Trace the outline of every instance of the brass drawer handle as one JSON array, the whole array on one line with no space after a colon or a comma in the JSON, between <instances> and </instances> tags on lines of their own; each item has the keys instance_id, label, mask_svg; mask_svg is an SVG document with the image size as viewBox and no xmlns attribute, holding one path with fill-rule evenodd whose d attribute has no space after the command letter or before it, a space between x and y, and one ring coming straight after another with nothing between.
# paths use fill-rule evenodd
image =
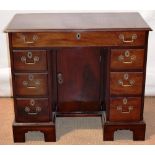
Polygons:
<instances>
[{"instance_id":1,"label":"brass drawer handle","mask_svg":"<svg viewBox=\"0 0 155 155\"><path fill-rule=\"evenodd\" d=\"M134 80L129 80L129 84L124 84L123 80L118 80L118 84L122 86L123 87L132 87L134 84L135 83Z\"/></svg>"},{"instance_id":2,"label":"brass drawer handle","mask_svg":"<svg viewBox=\"0 0 155 155\"><path fill-rule=\"evenodd\" d=\"M27 58L24 56L21 57L21 62L26 63L24 64L31 65L36 64L36 62L39 62L39 58L40 57L36 56L32 59L33 55L32 52L28 52L27 54ZM27 59L28 58L30 60L34 60L32 62L28 62Z\"/></svg>"},{"instance_id":3,"label":"brass drawer handle","mask_svg":"<svg viewBox=\"0 0 155 155\"><path fill-rule=\"evenodd\" d=\"M35 43L38 39L38 36L37 35L33 35L32 38L32 40L31 41L27 40L25 35L22 34L21 37L23 40L25 44L31 44Z\"/></svg>"},{"instance_id":4,"label":"brass drawer handle","mask_svg":"<svg viewBox=\"0 0 155 155\"><path fill-rule=\"evenodd\" d=\"M25 88L32 89L36 89L36 86L28 86Z\"/></svg>"},{"instance_id":5,"label":"brass drawer handle","mask_svg":"<svg viewBox=\"0 0 155 155\"><path fill-rule=\"evenodd\" d=\"M24 110L25 110L25 112L29 115L35 115L40 114L38 113L42 111L42 108L38 106L35 108L35 112L31 112L31 107L34 107L35 105L35 100L33 99L31 99L29 105L31 106L26 106Z\"/></svg>"},{"instance_id":6,"label":"brass drawer handle","mask_svg":"<svg viewBox=\"0 0 155 155\"><path fill-rule=\"evenodd\" d=\"M35 112L31 112L31 111L30 107L26 106L28 107L25 107L25 112L29 115L35 115L39 114L42 110L41 107L37 106L39 107L36 107Z\"/></svg>"},{"instance_id":7,"label":"brass drawer handle","mask_svg":"<svg viewBox=\"0 0 155 155\"><path fill-rule=\"evenodd\" d=\"M124 64L131 64L136 60L136 56L134 55L130 55L130 51L128 50L127 49L124 53L124 56L122 53L119 57L118 55L118 61L122 62ZM130 58L130 60L126 61L125 60L126 58Z\"/></svg>"},{"instance_id":8,"label":"brass drawer handle","mask_svg":"<svg viewBox=\"0 0 155 155\"><path fill-rule=\"evenodd\" d=\"M134 86L135 82L134 80L129 80L129 76L128 73L126 73L124 74L124 78L122 81L122 79L118 80L118 84L122 86L123 87L129 87ZM129 84L124 84L124 82L123 80L127 81L128 81Z\"/></svg>"},{"instance_id":9,"label":"brass drawer handle","mask_svg":"<svg viewBox=\"0 0 155 155\"><path fill-rule=\"evenodd\" d=\"M125 38L124 34L120 34L119 37L120 41L121 40L125 43L133 43L137 38L137 34L134 34L132 35L130 40L125 40Z\"/></svg>"},{"instance_id":10,"label":"brass drawer handle","mask_svg":"<svg viewBox=\"0 0 155 155\"><path fill-rule=\"evenodd\" d=\"M123 111L123 107L121 106L117 106L117 111L119 111L123 114L128 114L133 110L133 106L129 106L128 109L128 111Z\"/></svg>"},{"instance_id":11,"label":"brass drawer handle","mask_svg":"<svg viewBox=\"0 0 155 155\"><path fill-rule=\"evenodd\" d=\"M29 89L35 89L40 85L40 81L38 80L34 80L34 76L31 74L29 74L28 77L28 81L23 81L23 86L24 86Z\"/></svg>"}]
</instances>

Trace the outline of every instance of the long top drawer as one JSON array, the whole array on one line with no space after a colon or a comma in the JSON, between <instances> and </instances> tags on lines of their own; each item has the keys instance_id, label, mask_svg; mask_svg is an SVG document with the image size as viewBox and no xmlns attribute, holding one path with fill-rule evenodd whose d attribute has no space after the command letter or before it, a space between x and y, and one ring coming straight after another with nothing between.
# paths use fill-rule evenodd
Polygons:
<instances>
[{"instance_id":1,"label":"long top drawer","mask_svg":"<svg viewBox=\"0 0 155 155\"><path fill-rule=\"evenodd\" d=\"M145 44L145 31L128 31L130 32L124 31L80 31L62 32L58 31L60 32L22 32L12 33L12 46L15 47L50 47L59 46L63 47L76 46L144 46Z\"/></svg>"}]
</instances>

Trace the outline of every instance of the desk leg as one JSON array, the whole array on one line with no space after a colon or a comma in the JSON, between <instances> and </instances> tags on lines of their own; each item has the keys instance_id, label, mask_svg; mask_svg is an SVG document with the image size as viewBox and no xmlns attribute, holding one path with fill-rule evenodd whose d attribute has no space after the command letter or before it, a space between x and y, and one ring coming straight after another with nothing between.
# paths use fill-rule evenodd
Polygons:
<instances>
[{"instance_id":1,"label":"desk leg","mask_svg":"<svg viewBox=\"0 0 155 155\"><path fill-rule=\"evenodd\" d=\"M133 140L137 141L141 141L145 140L145 134L146 126L145 122L141 121L142 122L127 123L111 122L105 122L103 126L103 134L104 132L103 140L106 141L113 141L114 139L114 132L118 130L129 130L133 131Z\"/></svg>"},{"instance_id":2,"label":"desk leg","mask_svg":"<svg viewBox=\"0 0 155 155\"><path fill-rule=\"evenodd\" d=\"M56 125L51 122L48 123L13 123L13 132L14 142L25 142L25 133L27 133L29 131L39 131L43 133L44 133L44 137L46 142L55 142L56 140L55 126Z\"/></svg>"}]
</instances>

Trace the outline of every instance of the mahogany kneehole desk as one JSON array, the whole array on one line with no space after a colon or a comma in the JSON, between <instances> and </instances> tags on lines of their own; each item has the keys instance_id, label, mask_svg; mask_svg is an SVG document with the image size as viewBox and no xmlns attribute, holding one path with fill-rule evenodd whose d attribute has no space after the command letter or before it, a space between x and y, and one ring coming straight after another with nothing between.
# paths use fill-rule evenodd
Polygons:
<instances>
[{"instance_id":1,"label":"mahogany kneehole desk","mask_svg":"<svg viewBox=\"0 0 155 155\"><path fill-rule=\"evenodd\" d=\"M56 141L56 136L55 121L56 117L75 116L79 117L92 116L98 116L102 118L104 140L113 140L113 135L116 130L125 129L133 131L133 140L144 140L146 124L143 120L143 113L146 69L148 34L151 29L138 13L54 13L50 14L17 14L9 24L5 31L8 33L11 59L12 79L14 103L15 115L15 119L13 126L14 142L25 142L25 133L29 131L40 131L44 133L45 141Z\"/></svg>"}]
</instances>

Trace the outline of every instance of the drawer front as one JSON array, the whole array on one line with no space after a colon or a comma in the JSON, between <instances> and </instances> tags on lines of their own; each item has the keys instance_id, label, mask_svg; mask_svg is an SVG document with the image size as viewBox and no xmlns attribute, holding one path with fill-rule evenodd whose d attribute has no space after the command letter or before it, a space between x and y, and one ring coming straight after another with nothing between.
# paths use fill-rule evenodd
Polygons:
<instances>
[{"instance_id":1,"label":"drawer front","mask_svg":"<svg viewBox=\"0 0 155 155\"><path fill-rule=\"evenodd\" d=\"M120 46L141 46L145 45L145 32L143 31L138 31L132 32L134 31L126 32L120 32L122 31L117 32L107 31L80 31L76 32L70 31L72 32L41 32L13 33L12 36L12 46L15 47L46 47L61 46L65 47L74 46Z\"/></svg>"},{"instance_id":2,"label":"drawer front","mask_svg":"<svg viewBox=\"0 0 155 155\"><path fill-rule=\"evenodd\" d=\"M143 77L143 73L139 72L111 72L110 75L110 94L113 95L120 95L125 94L140 95L142 93Z\"/></svg>"},{"instance_id":3,"label":"drawer front","mask_svg":"<svg viewBox=\"0 0 155 155\"><path fill-rule=\"evenodd\" d=\"M24 74L15 74L15 83L16 95L24 95L22 96L27 95L46 95L48 94L47 87L47 74L35 74L28 73Z\"/></svg>"},{"instance_id":4,"label":"drawer front","mask_svg":"<svg viewBox=\"0 0 155 155\"><path fill-rule=\"evenodd\" d=\"M49 107L48 99L37 99L32 98L30 99L16 99L15 103L16 109L16 121L19 122L39 122L48 121L46 122L50 121L50 117L48 116L50 116Z\"/></svg>"},{"instance_id":5,"label":"drawer front","mask_svg":"<svg viewBox=\"0 0 155 155\"><path fill-rule=\"evenodd\" d=\"M41 50L14 50L13 53L14 65L14 69L17 70L21 70L25 71L29 70L30 71L35 70L37 71L42 70L40 71L44 70L47 70L46 52L47 51Z\"/></svg>"},{"instance_id":6,"label":"drawer front","mask_svg":"<svg viewBox=\"0 0 155 155\"><path fill-rule=\"evenodd\" d=\"M120 97L116 98L111 98L110 101L110 105L109 120L112 121L140 121L141 104L141 98L139 97Z\"/></svg>"},{"instance_id":7,"label":"drawer front","mask_svg":"<svg viewBox=\"0 0 155 155\"><path fill-rule=\"evenodd\" d=\"M144 49L112 49L111 52L111 67L109 68L118 70L125 69L143 69L144 61Z\"/></svg>"}]
</instances>

